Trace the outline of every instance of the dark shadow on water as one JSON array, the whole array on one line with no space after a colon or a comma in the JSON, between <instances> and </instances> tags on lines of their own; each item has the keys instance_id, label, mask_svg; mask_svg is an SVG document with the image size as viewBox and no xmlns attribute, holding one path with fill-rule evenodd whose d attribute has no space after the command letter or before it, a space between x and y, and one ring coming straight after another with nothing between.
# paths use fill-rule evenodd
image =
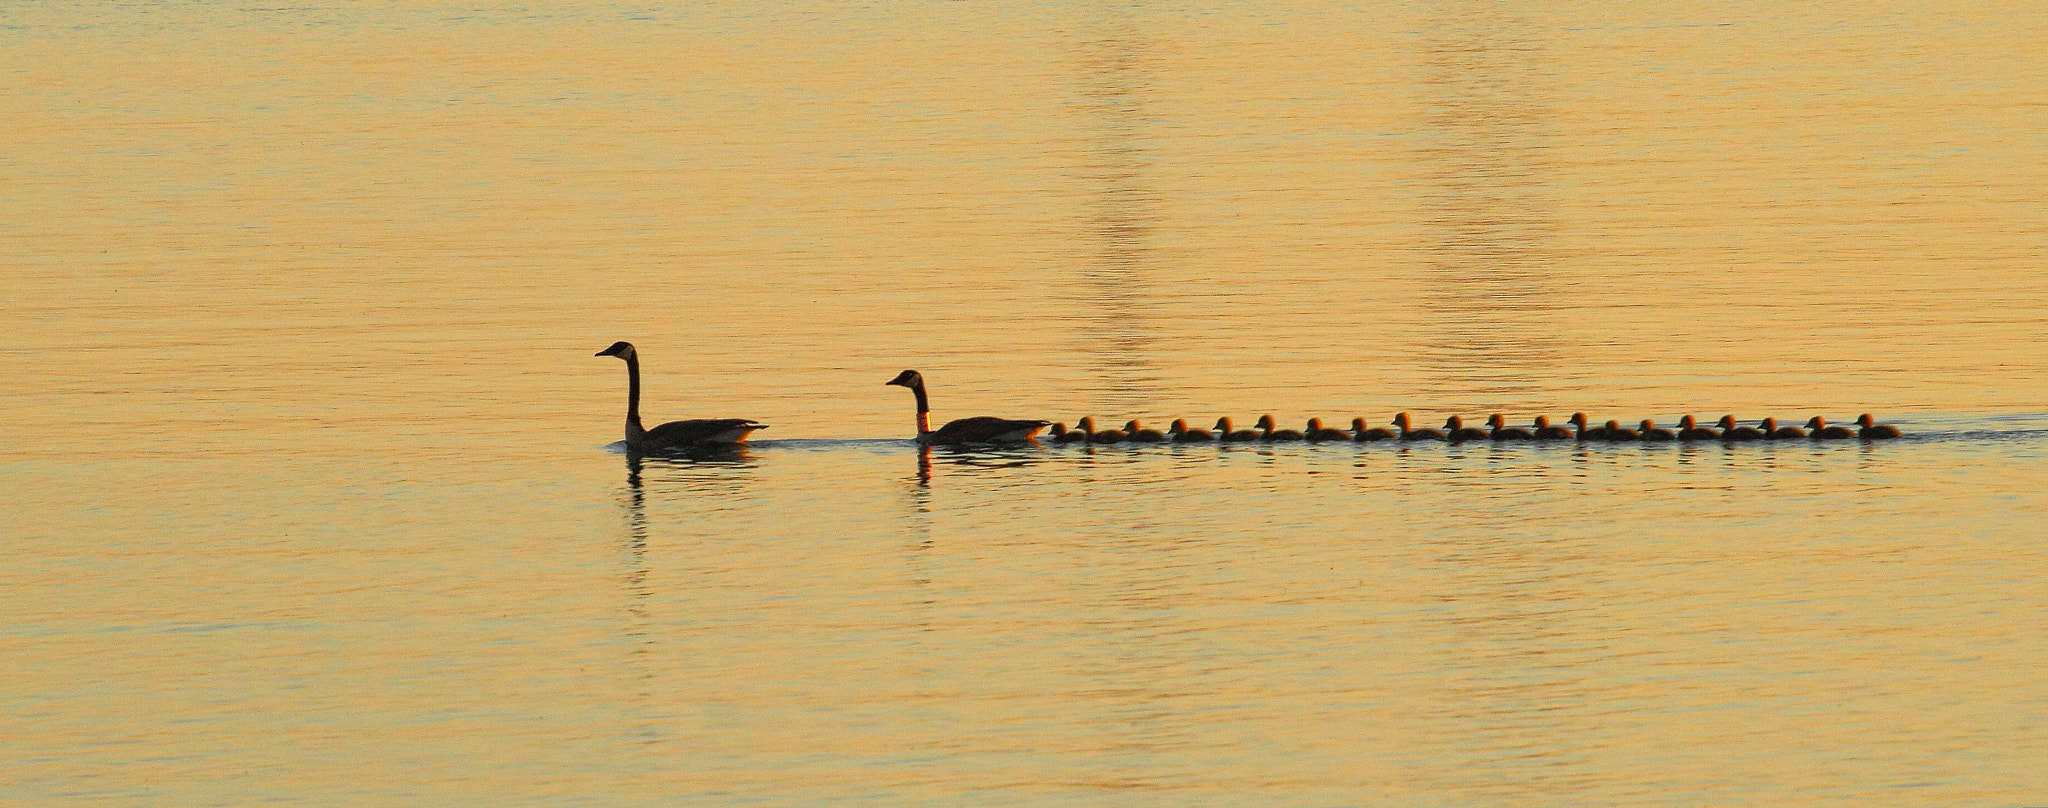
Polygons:
<instances>
[{"instance_id":1,"label":"dark shadow on water","mask_svg":"<svg viewBox=\"0 0 2048 808\"><path fill-rule=\"evenodd\" d=\"M1554 169L1547 162L1549 121L1557 114L1545 105L1543 33L1521 18L1517 6L1488 4L1441 16L1425 31L1424 76L1427 142L1421 149L1432 173L1428 220L1430 268L1422 297L1424 334L1418 340L1424 373L1423 399L1456 409L1527 410L1548 408L1556 380L1572 375L1572 346L1559 335L1573 292L1558 285L1559 256L1552 249L1558 228L1549 186Z\"/></svg>"},{"instance_id":2,"label":"dark shadow on water","mask_svg":"<svg viewBox=\"0 0 2048 808\"><path fill-rule=\"evenodd\" d=\"M1150 280L1158 193L1147 178L1155 158L1145 140L1144 103L1153 90L1143 29L1131 16L1133 9L1119 4L1097 8L1098 17L1084 22L1079 52L1086 71L1079 89L1080 105L1097 135L1082 171L1095 190L1089 224L1096 251L1082 266L1081 351L1093 357L1088 363L1100 395L1094 406L1113 412L1143 412L1153 410L1163 383L1152 357L1154 301Z\"/></svg>"}]
</instances>

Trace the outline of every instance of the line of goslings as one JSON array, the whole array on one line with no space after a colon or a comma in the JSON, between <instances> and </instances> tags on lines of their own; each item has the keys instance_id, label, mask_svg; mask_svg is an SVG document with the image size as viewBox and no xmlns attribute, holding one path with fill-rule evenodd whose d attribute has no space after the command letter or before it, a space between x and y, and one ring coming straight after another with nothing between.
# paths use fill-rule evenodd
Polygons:
<instances>
[{"instance_id":1,"label":"line of goslings","mask_svg":"<svg viewBox=\"0 0 2048 808\"><path fill-rule=\"evenodd\" d=\"M1350 430L1325 426L1320 418L1310 418L1301 430L1280 428L1271 415L1261 416L1251 429L1237 429L1230 417L1218 418L1212 429L1193 428L1185 419L1175 419L1166 431L1146 428L1137 420L1127 421L1121 429L1097 429L1094 417L1082 417L1072 430L1063 423L1053 423L1046 438L1057 444L1179 443L1232 442L1321 442L1432 441L1449 443L1531 441L1624 442L1717 441L1729 442L1850 439L1879 440L1901 437L1896 427L1877 424L1871 414L1860 415L1854 428L1829 425L1823 416L1811 416L1804 428L1779 424L1776 418L1764 418L1755 426L1742 425L1733 415L1724 416L1712 427L1701 427L1691 415L1682 416L1676 429L1659 428L1652 419L1642 419L1633 427L1623 426L1619 419L1592 426L1584 413L1575 413L1562 425L1553 425L1546 416L1537 416L1529 427L1512 427L1500 413L1489 417L1484 428L1468 427L1461 416L1449 416L1441 429L1415 428L1408 413L1402 412L1385 427L1369 427L1364 418L1351 418Z\"/></svg>"}]
</instances>

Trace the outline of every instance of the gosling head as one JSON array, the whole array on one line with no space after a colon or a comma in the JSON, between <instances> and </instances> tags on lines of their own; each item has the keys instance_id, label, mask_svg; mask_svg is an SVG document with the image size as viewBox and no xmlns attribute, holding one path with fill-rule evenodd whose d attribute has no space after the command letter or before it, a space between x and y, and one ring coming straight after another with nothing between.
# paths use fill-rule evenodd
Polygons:
<instances>
[{"instance_id":1,"label":"gosling head","mask_svg":"<svg viewBox=\"0 0 2048 808\"><path fill-rule=\"evenodd\" d=\"M1606 428L1611 431L1616 431L1620 429L1620 425L1618 420L1610 419L1605 425Z\"/></svg>"},{"instance_id":2,"label":"gosling head","mask_svg":"<svg viewBox=\"0 0 2048 808\"><path fill-rule=\"evenodd\" d=\"M1696 421L1693 416L1689 415L1682 416L1679 425L1681 429L1691 430L1697 428Z\"/></svg>"},{"instance_id":3,"label":"gosling head","mask_svg":"<svg viewBox=\"0 0 2048 808\"><path fill-rule=\"evenodd\" d=\"M1135 434L1140 431L1140 424L1138 420L1134 419L1127 422L1124 426L1124 432L1131 434Z\"/></svg>"},{"instance_id":4,"label":"gosling head","mask_svg":"<svg viewBox=\"0 0 2048 808\"><path fill-rule=\"evenodd\" d=\"M1351 423L1352 429L1357 432L1364 432L1367 428L1365 421L1362 417L1354 417Z\"/></svg>"},{"instance_id":5,"label":"gosling head","mask_svg":"<svg viewBox=\"0 0 2048 808\"><path fill-rule=\"evenodd\" d=\"M1091 416L1083 416L1077 423L1076 430L1085 434L1092 434L1095 430L1095 423Z\"/></svg>"},{"instance_id":6,"label":"gosling head","mask_svg":"<svg viewBox=\"0 0 2048 808\"><path fill-rule=\"evenodd\" d=\"M1214 429L1226 433L1232 430L1233 426L1232 420L1227 417L1219 417L1214 425Z\"/></svg>"},{"instance_id":7,"label":"gosling head","mask_svg":"<svg viewBox=\"0 0 2048 808\"><path fill-rule=\"evenodd\" d=\"M1188 425L1185 419L1176 418L1170 425L1169 432L1175 434L1179 434L1188 431Z\"/></svg>"},{"instance_id":8,"label":"gosling head","mask_svg":"<svg viewBox=\"0 0 2048 808\"><path fill-rule=\"evenodd\" d=\"M1818 430L1826 428L1826 424L1824 418L1820 416L1813 416L1806 424L1806 428L1812 430Z\"/></svg>"},{"instance_id":9,"label":"gosling head","mask_svg":"<svg viewBox=\"0 0 2048 808\"><path fill-rule=\"evenodd\" d=\"M1716 426L1724 430L1736 428L1736 421L1733 415L1725 415L1717 422Z\"/></svg>"},{"instance_id":10,"label":"gosling head","mask_svg":"<svg viewBox=\"0 0 2048 808\"><path fill-rule=\"evenodd\" d=\"M1860 427L1869 428L1875 426L1873 415L1866 413L1859 416L1855 423Z\"/></svg>"},{"instance_id":11,"label":"gosling head","mask_svg":"<svg viewBox=\"0 0 2048 808\"><path fill-rule=\"evenodd\" d=\"M1760 429L1767 433L1773 432L1778 429L1778 425L1774 417L1767 417L1760 422Z\"/></svg>"},{"instance_id":12,"label":"gosling head","mask_svg":"<svg viewBox=\"0 0 2048 808\"><path fill-rule=\"evenodd\" d=\"M909 388L923 387L923 382L920 372L913 370L904 370L895 378L885 383L885 385L903 386Z\"/></svg>"},{"instance_id":13,"label":"gosling head","mask_svg":"<svg viewBox=\"0 0 2048 808\"><path fill-rule=\"evenodd\" d=\"M1454 415L1447 418L1443 429L1455 431L1463 428L1462 424L1462 420L1460 416Z\"/></svg>"},{"instance_id":14,"label":"gosling head","mask_svg":"<svg viewBox=\"0 0 2048 808\"><path fill-rule=\"evenodd\" d=\"M1490 416L1487 422L1487 426L1491 428L1504 428L1506 424L1503 415L1497 413Z\"/></svg>"},{"instance_id":15,"label":"gosling head","mask_svg":"<svg viewBox=\"0 0 2048 808\"><path fill-rule=\"evenodd\" d=\"M1410 428L1410 418L1409 414L1405 412L1401 412L1396 415L1393 420L1394 424L1405 430Z\"/></svg>"},{"instance_id":16,"label":"gosling head","mask_svg":"<svg viewBox=\"0 0 2048 808\"><path fill-rule=\"evenodd\" d=\"M1643 419L1640 423L1639 427L1640 431L1648 432L1656 428L1653 419Z\"/></svg>"},{"instance_id":17,"label":"gosling head","mask_svg":"<svg viewBox=\"0 0 2048 808\"><path fill-rule=\"evenodd\" d=\"M1588 422L1586 415L1582 412L1575 412L1567 422L1573 425L1583 428L1587 426Z\"/></svg>"},{"instance_id":18,"label":"gosling head","mask_svg":"<svg viewBox=\"0 0 2048 808\"><path fill-rule=\"evenodd\" d=\"M634 346L630 343L625 341L617 341L607 348L593 355L598 357L613 356L624 359L634 356L635 352Z\"/></svg>"},{"instance_id":19,"label":"gosling head","mask_svg":"<svg viewBox=\"0 0 2048 808\"><path fill-rule=\"evenodd\" d=\"M1322 431L1324 428L1319 418L1309 418L1305 426L1307 431L1314 432Z\"/></svg>"},{"instance_id":20,"label":"gosling head","mask_svg":"<svg viewBox=\"0 0 2048 808\"><path fill-rule=\"evenodd\" d=\"M1533 425L1539 429L1547 429L1551 426L1547 417L1548 416L1537 416L1534 420Z\"/></svg>"}]
</instances>

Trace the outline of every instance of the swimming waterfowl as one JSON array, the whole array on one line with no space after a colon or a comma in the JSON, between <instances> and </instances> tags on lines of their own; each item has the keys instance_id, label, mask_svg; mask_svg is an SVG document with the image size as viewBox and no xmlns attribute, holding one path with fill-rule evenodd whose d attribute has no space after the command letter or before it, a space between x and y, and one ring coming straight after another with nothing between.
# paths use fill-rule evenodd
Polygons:
<instances>
[{"instance_id":1,"label":"swimming waterfowl","mask_svg":"<svg viewBox=\"0 0 2048 808\"><path fill-rule=\"evenodd\" d=\"M768 427L750 419L697 419L668 422L649 430L643 428L638 409L640 394L640 375L636 348L628 342L619 341L594 356L613 356L625 360L629 374L629 405L624 429L626 446L630 451L659 453L715 445L731 445L743 443L750 432Z\"/></svg>"},{"instance_id":2,"label":"swimming waterfowl","mask_svg":"<svg viewBox=\"0 0 2048 808\"><path fill-rule=\"evenodd\" d=\"M1449 442L1458 443L1473 440L1484 440L1489 438L1488 434L1485 430L1464 427L1460 416L1453 415L1448 418L1443 427Z\"/></svg>"},{"instance_id":3,"label":"swimming waterfowl","mask_svg":"<svg viewBox=\"0 0 2048 808\"><path fill-rule=\"evenodd\" d=\"M1573 439L1575 435L1571 429L1551 425L1547 416L1537 416L1533 422L1533 437L1538 440L1562 440Z\"/></svg>"},{"instance_id":4,"label":"swimming waterfowl","mask_svg":"<svg viewBox=\"0 0 2048 808\"><path fill-rule=\"evenodd\" d=\"M1220 417L1214 426L1219 441L1226 442L1242 442L1258 440L1261 436L1259 432L1252 430L1234 430L1232 420L1228 417Z\"/></svg>"},{"instance_id":5,"label":"swimming waterfowl","mask_svg":"<svg viewBox=\"0 0 2048 808\"><path fill-rule=\"evenodd\" d=\"M1273 417L1269 414L1262 416L1254 426L1262 430L1261 439L1268 442L1303 440L1303 434L1295 430L1281 429L1276 430L1276 424Z\"/></svg>"},{"instance_id":6,"label":"swimming waterfowl","mask_svg":"<svg viewBox=\"0 0 2048 808\"><path fill-rule=\"evenodd\" d=\"M1603 426L1601 439L1611 441L1634 441L1640 439L1640 435L1634 430L1622 428L1617 420L1610 420Z\"/></svg>"},{"instance_id":7,"label":"swimming waterfowl","mask_svg":"<svg viewBox=\"0 0 2048 808\"><path fill-rule=\"evenodd\" d=\"M923 378L917 370L905 370L884 385L907 386L914 394L917 406L917 441L925 445L954 445L1020 442L1030 441L1037 432L1049 425L1049 421L1008 419L992 417L973 417L950 421L937 430L932 430L930 411Z\"/></svg>"},{"instance_id":8,"label":"swimming waterfowl","mask_svg":"<svg viewBox=\"0 0 2048 808\"><path fill-rule=\"evenodd\" d=\"M1652 419L1643 419L1640 424L1640 439L1644 441L1670 441L1675 439L1676 435L1670 430L1656 427Z\"/></svg>"},{"instance_id":9,"label":"swimming waterfowl","mask_svg":"<svg viewBox=\"0 0 2048 808\"><path fill-rule=\"evenodd\" d=\"M1049 437L1056 443L1069 443L1082 441L1086 439L1085 433L1078 431L1069 431L1063 422L1055 422L1049 430Z\"/></svg>"},{"instance_id":10,"label":"swimming waterfowl","mask_svg":"<svg viewBox=\"0 0 2048 808\"><path fill-rule=\"evenodd\" d=\"M1762 439L1764 435L1760 430L1750 427L1738 426L1733 415L1724 415L1717 424L1721 431L1720 438L1724 441L1753 441Z\"/></svg>"},{"instance_id":11,"label":"swimming waterfowl","mask_svg":"<svg viewBox=\"0 0 2048 808\"><path fill-rule=\"evenodd\" d=\"M1842 439L1858 437L1856 431L1845 427L1828 425L1822 416L1813 416L1805 426L1809 433L1809 437L1816 440L1831 439Z\"/></svg>"},{"instance_id":12,"label":"swimming waterfowl","mask_svg":"<svg viewBox=\"0 0 2048 808\"><path fill-rule=\"evenodd\" d=\"M1605 439L1605 427L1590 427L1587 418L1583 412L1575 412L1567 422L1575 426L1577 430L1574 437L1580 441Z\"/></svg>"},{"instance_id":13,"label":"swimming waterfowl","mask_svg":"<svg viewBox=\"0 0 2048 808\"><path fill-rule=\"evenodd\" d=\"M1715 429L1699 427L1691 414L1682 417L1679 424L1678 439L1683 440L1711 440L1720 438L1720 433Z\"/></svg>"},{"instance_id":14,"label":"swimming waterfowl","mask_svg":"<svg viewBox=\"0 0 2048 808\"><path fill-rule=\"evenodd\" d=\"M1807 437L1806 432L1797 427L1787 426L1779 427L1774 417L1766 417L1760 424L1760 430L1768 440L1803 439Z\"/></svg>"},{"instance_id":15,"label":"swimming waterfowl","mask_svg":"<svg viewBox=\"0 0 2048 808\"><path fill-rule=\"evenodd\" d=\"M1352 422L1353 438L1354 442L1369 442L1392 439L1399 437L1395 431L1387 428L1367 428L1363 417L1355 417Z\"/></svg>"},{"instance_id":16,"label":"swimming waterfowl","mask_svg":"<svg viewBox=\"0 0 2048 808\"><path fill-rule=\"evenodd\" d=\"M1302 435L1309 441L1348 441L1352 440L1352 435L1344 430L1324 427L1319 418L1309 418Z\"/></svg>"},{"instance_id":17,"label":"swimming waterfowl","mask_svg":"<svg viewBox=\"0 0 2048 808\"><path fill-rule=\"evenodd\" d=\"M1087 436L1087 442L1099 444L1112 444L1121 442L1127 437L1126 433L1114 429L1098 431L1094 429L1094 422L1091 416L1084 416L1077 424L1077 428Z\"/></svg>"},{"instance_id":18,"label":"swimming waterfowl","mask_svg":"<svg viewBox=\"0 0 2048 808\"><path fill-rule=\"evenodd\" d=\"M1133 419L1124 426L1124 430L1129 440L1134 442L1153 443L1166 442L1166 434L1156 430L1143 428L1137 420Z\"/></svg>"},{"instance_id":19,"label":"swimming waterfowl","mask_svg":"<svg viewBox=\"0 0 2048 808\"><path fill-rule=\"evenodd\" d=\"M1873 415L1866 413L1859 416L1856 422L1860 428L1858 433L1858 437L1868 440L1900 438L1902 433L1891 425L1875 425Z\"/></svg>"},{"instance_id":20,"label":"swimming waterfowl","mask_svg":"<svg viewBox=\"0 0 2048 808\"><path fill-rule=\"evenodd\" d=\"M1535 438L1535 434L1526 429L1507 427L1504 417L1497 413L1490 416L1488 421L1489 431L1488 436L1494 441L1513 440L1531 440Z\"/></svg>"},{"instance_id":21,"label":"swimming waterfowl","mask_svg":"<svg viewBox=\"0 0 2048 808\"><path fill-rule=\"evenodd\" d=\"M1434 429L1412 429L1409 414L1403 411L1395 416L1393 423L1399 430L1399 438L1403 441L1431 440L1440 441L1448 439L1444 432Z\"/></svg>"},{"instance_id":22,"label":"swimming waterfowl","mask_svg":"<svg viewBox=\"0 0 2048 808\"><path fill-rule=\"evenodd\" d=\"M1207 430L1189 428L1185 419L1175 419L1169 428L1168 433L1174 443L1206 442L1214 440L1214 435Z\"/></svg>"}]
</instances>

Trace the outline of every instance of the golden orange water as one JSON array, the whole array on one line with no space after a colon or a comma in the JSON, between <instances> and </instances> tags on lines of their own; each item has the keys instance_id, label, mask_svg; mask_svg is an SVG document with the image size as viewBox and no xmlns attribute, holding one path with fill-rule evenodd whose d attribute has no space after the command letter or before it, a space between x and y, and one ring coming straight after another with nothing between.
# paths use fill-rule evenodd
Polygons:
<instances>
[{"instance_id":1,"label":"golden orange water","mask_svg":"<svg viewBox=\"0 0 2048 808\"><path fill-rule=\"evenodd\" d=\"M0 10L0 273L7 299L0 325L0 663L0 802L64 803L629 804L2030 804L2048 793L2043 524L2048 451L2048 139L2046 10L2025 4L1160 4L1156 3L148 5L88 2ZM1909 433L1896 445L1040 448L918 456L910 396L882 383L906 367L925 372L938 421L968 415L1165 422L1441 419L1654 419L1877 414ZM648 419L749 416L773 425L736 459L629 467L616 453L626 380L617 360L590 355L619 338L640 346Z\"/></svg>"}]
</instances>

